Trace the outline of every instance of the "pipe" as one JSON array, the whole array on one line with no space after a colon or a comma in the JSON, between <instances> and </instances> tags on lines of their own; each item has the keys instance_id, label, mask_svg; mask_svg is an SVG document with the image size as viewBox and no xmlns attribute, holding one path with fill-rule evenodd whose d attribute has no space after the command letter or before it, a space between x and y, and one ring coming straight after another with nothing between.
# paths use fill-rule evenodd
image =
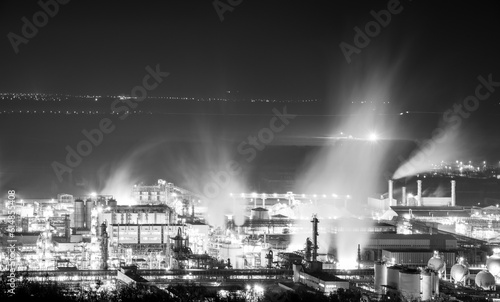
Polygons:
<instances>
[{"instance_id":1,"label":"pipe","mask_svg":"<svg viewBox=\"0 0 500 302\"><path fill-rule=\"evenodd\" d=\"M390 180L388 182L388 193L389 203L392 207L394 205L393 202L393 182L394 181Z\"/></svg>"},{"instance_id":2,"label":"pipe","mask_svg":"<svg viewBox=\"0 0 500 302\"><path fill-rule=\"evenodd\" d=\"M418 206L422 206L422 180L417 180L417 198Z\"/></svg>"},{"instance_id":3,"label":"pipe","mask_svg":"<svg viewBox=\"0 0 500 302\"><path fill-rule=\"evenodd\" d=\"M402 188L402 205L405 206L407 205L406 188L404 185Z\"/></svg>"},{"instance_id":4,"label":"pipe","mask_svg":"<svg viewBox=\"0 0 500 302\"><path fill-rule=\"evenodd\" d=\"M456 206L456 182L455 180L451 180L451 206Z\"/></svg>"}]
</instances>

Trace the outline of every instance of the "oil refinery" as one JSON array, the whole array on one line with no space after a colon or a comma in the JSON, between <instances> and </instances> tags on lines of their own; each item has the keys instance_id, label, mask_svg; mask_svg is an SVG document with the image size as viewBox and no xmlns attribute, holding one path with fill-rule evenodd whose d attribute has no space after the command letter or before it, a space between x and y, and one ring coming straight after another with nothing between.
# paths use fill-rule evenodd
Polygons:
<instances>
[{"instance_id":1,"label":"oil refinery","mask_svg":"<svg viewBox=\"0 0 500 302\"><path fill-rule=\"evenodd\" d=\"M62 193L55 199L15 199L14 229L8 229L7 200L2 203L2 227L0 269L6 275L14 260L20 280L54 280L77 286L93 286L98 279L105 287L113 288L122 284L144 284L164 288L171 284L191 282L222 291L229 286L265 291L268 286L279 285L281 290L292 291L302 288L328 293L342 289L357 288L367 300L380 300L385 294L398 293L407 300L429 301L443 294L459 300L467 296L495 299L499 297L496 287L500 282L500 249L498 245L500 210L496 207L459 206L456 202L456 180L450 180L450 196L430 197L423 194L424 179L417 179L415 193L396 180L388 180L388 192L379 198L370 198L353 211L350 195L279 193L235 193L229 195L234 211L226 213L222 226L211 225L206 219L207 207L215 206L201 196L160 179L156 185L136 185L129 191L136 204L122 205L110 195L91 194L78 197ZM10 249L15 246L14 258Z\"/></svg>"}]
</instances>

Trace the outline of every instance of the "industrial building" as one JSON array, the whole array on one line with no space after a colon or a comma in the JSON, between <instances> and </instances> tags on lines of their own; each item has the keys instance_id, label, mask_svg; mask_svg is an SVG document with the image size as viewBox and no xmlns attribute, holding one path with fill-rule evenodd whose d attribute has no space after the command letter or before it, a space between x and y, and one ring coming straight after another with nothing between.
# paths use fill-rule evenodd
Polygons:
<instances>
[{"instance_id":1,"label":"industrial building","mask_svg":"<svg viewBox=\"0 0 500 302\"><path fill-rule=\"evenodd\" d=\"M230 195L236 204L245 210L244 220L235 221L233 213L227 213L225 227L215 228L206 223L201 215L207 205L194 194L159 179L157 186L136 185L131 190L137 205L121 205L109 195L92 195L77 197L62 193L55 199L45 199L16 201L15 239L20 270L30 272L37 276L36 271L54 271L54 279L58 272L82 276L89 272L115 280L156 284L185 280L197 280L212 287L225 282L249 282L249 277L268 282L282 282L282 286L292 290L294 284L326 293L334 292L341 288L358 288L373 300L391 291L402 293L407 299L416 298L426 301L445 291L455 285L470 289L474 286L483 290L482 294L492 296L500 279L500 252L491 253L485 237L500 234L499 212L495 206L485 208L457 206L453 194L449 197L426 197L421 194L423 182L419 180L415 196L406 193L397 200L391 192L389 199L371 199L354 214L348 211L349 196L284 193L243 193ZM365 238L352 253L356 261L349 267L341 267L337 245L341 238ZM7 233L2 231L0 264L4 270L8 264L6 255ZM132 265L136 267L127 270L118 277L117 270ZM310 212L318 209L326 209L313 216L312 222ZM79 270L81 275L67 272L71 270ZM390 193L395 184L389 181ZM456 183L452 181L450 188L452 192ZM129 272L136 272L133 279Z\"/></svg>"}]
</instances>

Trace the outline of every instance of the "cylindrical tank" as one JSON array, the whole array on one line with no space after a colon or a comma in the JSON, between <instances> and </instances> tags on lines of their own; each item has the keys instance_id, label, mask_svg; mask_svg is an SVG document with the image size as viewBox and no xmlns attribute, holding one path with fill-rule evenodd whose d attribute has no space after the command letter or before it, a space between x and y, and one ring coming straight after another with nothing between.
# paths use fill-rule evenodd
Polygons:
<instances>
[{"instance_id":1,"label":"cylindrical tank","mask_svg":"<svg viewBox=\"0 0 500 302\"><path fill-rule=\"evenodd\" d=\"M375 261L374 271L374 275L375 283L374 281L375 289L376 291L380 291L382 288L382 286L386 286L387 284L387 267L384 262L380 261L376 262Z\"/></svg>"},{"instance_id":2,"label":"cylindrical tank","mask_svg":"<svg viewBox=\"0 0 500 302\"><path fill-rule=\"evenodd\" d=\"M404 269L399 272L399 291L401 291L405 297L411 300L420 298L420 271L415 269L411 269L407 268L409 269Z\"/></svg>"},{"instance_id":3,"label":"cylindrical tank","mask_svg":"<svg viewBox=\"0 0 500 302\"><path fill-rule=\"evenodd\" d=\"M422 278L421 283L421 287L422 293L421 300L423 301L427 301L431 300L433 292L433 287L434 283L432 279L434 274L430 272L423 271L421 274Z\"/></svg>"},{"instance_id":4,"label":"cylindrical tank","mask_svg":"<svg viewBox=\"0 0 500 302\"><path fill-rule=\"evenodd\" d=\"M88 230L89 229L91 228L92 214L92 210L94 206L94 202L90 199L86 201L85 226Z\"/></svg>"},{"instance_id":5,"label":"cylindrical tank","mask_svg":"<svg viewBox=\"0 0 500 302\"><path fill-rule=\"evenodd\" d=\"M84 215L85 217L84 208L84 204L83 200L77 200L79 199L75 200L74 211L74 224L75 228L83 228L84 226Z\"/></svg>"},{"instance_id":6,"label":"cylindrical tank","mask_svg":"<svg viewBox=\"0 0 500 302\"><path fill-rule=\"evenodd\" d=\"M486 271L481 271L476 275L475 282L477 286L487 290L488 289L495 285L495 278L490 272Z\"/></svg>"},{"instance_id":7,"label":"cylindrical tank","mask_svg":"<svg viewBox=\"0 0 500 302\"><path fill-rule=\"evenodd\" d=\"M387 286L389 286L395 289L398 289L399 279L399 273L401 269L401 267L399 266L392 266L387 268Z\"/></svg>"},{"instance_id":8,"label":"cylindrical tank","mask_svg":"<svg viewBox=\"0 0 500 302\"><path fill-rule=\"evenodd\" d=\"M236 258L235 269L243 269L244 267L245 259L243 255L237 255Z\"/></svg>"},{"instance_id":9,"label":"cylindrical tank","mask_svg":"<svg viewBox=\"0 0 500 302\"><path fill-rule=\"evenodd\" d=\"M450 276L456 284L457 283L464 283L467 281L469 274L469 270L465 265L458 263L454 265L453 265L450 271Z\"/></svg>"},{"instance_id":10,"label":"cylindrical tank","mask_svg":"<svg viewBox=\"0 0 500 302\"><path fill-rule=\"evenodd\" d=\"M496 248L493 251L493 255L487 258L486 265L488 271L494 276L500 276L500 250Z\"/></svg>"},{"instance_id":11,"label":"cylindrical tank","mask_svg":"<svg viewBox=\"0 0 500 302\"><path fill-rule=\"evenodd\" d=\"M261 208L255 208L251 210L251 219L254 220L268 220L269 218L269 214L267 209Z\"/></svg>"}]
</instances>

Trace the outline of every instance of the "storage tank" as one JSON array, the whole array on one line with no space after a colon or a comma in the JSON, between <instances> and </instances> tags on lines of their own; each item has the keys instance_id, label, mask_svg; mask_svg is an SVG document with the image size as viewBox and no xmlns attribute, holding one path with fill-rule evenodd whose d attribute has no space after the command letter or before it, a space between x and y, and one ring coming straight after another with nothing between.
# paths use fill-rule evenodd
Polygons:
<instances>
[{"instance_id":1,"label":"storage tank","mask_svg":"<svg viewBox=\"0 0 500 302\"><path fill-rule=\"evenodd\" d=\"M267 209L261 208L255 208L251 210L251 219L254 220L268 220L269 218L269 213Z\"/></svg>"},{"instance_id":2,"label":"storage tank","mask_svg":"<svg viewBox=\"0 0 500 302\"><path fill-rule=\"evenodd\" d=\"M77 228L83 228L84 226L84 219L85 215L84 210L84 201L82 200L77 199L74 203L74 227Z\"/></svg>"},{"instance_id":3,"label":"storage tank","mask_svg":"<svg viewBox=\"0 0 500 302\"><path fill-rule=\"evenodd\" d=\"M399 279L399 273L402 268L403 267L399 266L395 265L387 268L387 286L389 286L395 289L398 289Z\"/></svg>"},{"instance_id":4,"label":"storage tank","mask_svg":"<svg viewBox=\"0 0 500 302\"><path fill-rule=\"evenodd\" d=\"M244 269L245 259L246 258L242 255L237 255L236 258L235 269Z\"/></svg>"},{"instance_id":5,"label":"storage tank","mask_svg":"<svg viewBox=\"0 0 500 302\"><path fill-rule=\"evenodd\" d=\"M374 283L375 289L376 291L380 291L382 290L382 286L386 286L387 284L387 267L383 261L377 261L376 263L375 261L374 272L374 279L375 279Z\"/></svg>"},{"instance_id":6,"label":"storage tank","mask_svg":"<svg viewBox=\"0 0 500 302\"><path fill-rule=\"evenodd\" d=\"M476 275L475 282L477 286L483 288L483 289L488 290L495 286L495 278L489 271L485 270L480 272Z\"/></svg>"},{"instance_id":7,"label":"storage tank","mask_svg":"<svg viewBox=\"0 0 500 302\"><path fill-rule=\"evenodd\" d=\"M117 201L113 199L110 199L108 202L108 206L112 208L118 207L117 206Z\"/></svg>"},{"instance_id":8,"label":"storage tank","mask_svg":"<svg viewBox=\"0 0 500 302\"><path fill-rule=\"evenodd\" d=\"M467 266L463 264L459 263L458 263L454 265L453 265L450 272L450 277L453 279L454 283L460 283L465 284L469 276L469 270Z\"/></svg>"},{"instance_id":9,"label":"storage tank","mask_svg":"<svg viewBox=\"0 0 500 302\"><path fill-rule=\"evenodd\" d=\"M411 300L420 298L420 271L416 269L405 268L399 271L399 285L398 289L400 290L406 299Z\"/></svg>"},{"instance_id":10,"label":"storage tank","mask_svg":"<svg viewBox=\"0 0 500 302\"><path fill-rule=\"evenodd\" d=\"M443 277L445 275L446 271L446 264L444 260L441 256L438 251L434 251L434 255L430 258L428 262L427 267L433 270L438 273L439 277Z\"/></svg>"},{"instance_id":11,"label":"storage tank","mask_svg":"<svg viewBox=\"0 0 500 302\"><path fill-rule=\"evenodd\" d=\"M494 248L493 251L493 255L487 258L486 265L488 271L494 276L499 276L500 278L500 249L498 248Z\"/></svg>"},{"instance_id":12,"label":"storage tank","mask_svg":"<svg viewBox=\"0 0 500 302\"><path fill-rule=\"evenodd\" d=\"M421 287L422 293L421 300L423 301L427 301L431 300L433 293L433 286L434 284L433 279L435 275L433 272L429 271L422 271L421 274L422 279L421 282Z\"/></svg>"},{"instance_id":13,"label":"storage tank","mask_svg":"<svg viewBox=\"0 0 500 302\"><path fill-rule=\"evenodd\" d=\"M94 206L94 202L90 199L86 201L85 220L85 226L88 230L89 229L91 228L92 218L92 210Z\"/></svg>"}]
</instances>

